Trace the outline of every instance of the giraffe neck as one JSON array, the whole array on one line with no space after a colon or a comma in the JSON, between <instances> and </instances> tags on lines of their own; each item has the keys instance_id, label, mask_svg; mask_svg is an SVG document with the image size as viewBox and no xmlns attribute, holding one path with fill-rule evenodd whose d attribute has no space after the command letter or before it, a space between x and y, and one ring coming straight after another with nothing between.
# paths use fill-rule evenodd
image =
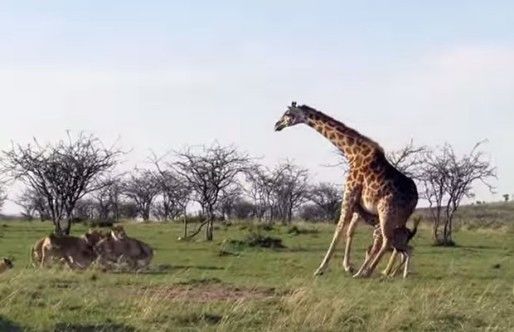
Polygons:
<instances>
[{"instance_id":1,"label":"giraffe neck","mask_svg":"<svg viewBox=\"0 0 514 332\"><path fill-rule=\"evenodd\" d=\"M351 164L355 161L370 155L373 151L379 151L383 152L382 148L375 142L355 130L317 110L311 109L308 113L308 119L307 124L324 136L344 154Z\"/></svg>"}]
</instances>

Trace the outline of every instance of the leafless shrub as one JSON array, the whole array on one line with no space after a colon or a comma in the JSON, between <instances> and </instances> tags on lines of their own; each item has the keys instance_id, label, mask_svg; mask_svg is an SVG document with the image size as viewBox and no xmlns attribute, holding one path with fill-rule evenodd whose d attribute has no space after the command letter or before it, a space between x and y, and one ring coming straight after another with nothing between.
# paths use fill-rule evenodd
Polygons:
<instances>
[{"instance_id":1,"label":"leafless shrub","mask_svg":"<svg viewBox=\"0 0 514 332\"><path fill-rule=\"evenodd\" d=\"M246 191L248 195L253 201L256 208L256 216L260 219L266 219L271 222L277 220L284 222L290 222L293 215L293 211L299 207L307 199L308 179L308 171L288 161L286 161L271 169L258 165L251 168L251 172L247 174L248 187Z\"/></svg>"},{"instance_id":2,"label":"leafless shrub","mask_svg":"<svg viewBox=\"0 0 514 332\"><path fill-rule=\"evenodd\" d=\"M430 212L434 221L433 230L433 236L436 243L443 245L453 245L452 232L454 227L453 222L454 216L461 203L463 198L469 198L474 197L472 190L472 185L477 181L482 183L492 191L494 187L487 181L491 178L496 177L495 168L491 166L489 161L485 159L484 153L477 149L484 143L480 142L475 145L471 151L460 158L457 155L451 145L447 144L442 147L439 151L426 151L424 162L419 175L419 179L422 185L423 197L428 201L430 208Z\"/></svg>"},{"instance_id":3,"label":"leafless shrub","mask_svg":"<svg viewBox=\"0 0 514 332\"><path fill-rule=\"evenodd\" d=\"M153 202L155 198L159 193L159 184L154 173L151 170L135 169L130 175L128 179L124 181L122 189L124 195L135 204L136 210L139 216L145 221L149 220Z\"/></svg>"},{"instance_id":4,"label":"leafless shrub","mask_svg":"<svg viewBox=\"0 0 514 332\"><path fill-rule=\"evenodd\" d=\"M117 163L122 151L115 147L105 147L99 139L93 136L80 133L77 137L73 137L68 133L67 139L61 140L53 144L40 145L35 138L33 143L25 145L14 144L10 150L4 152L3 168L15 179L20 180L39 195L45 197L50 216L55 226L56 233L70 234L72 213L78 200L87 194L102 188L103 184L98 181L102 175L111 170Z\"/></svg>"},{"instance_id":5,"label":"leafless shrub","mask_svg":"<svg viewBox=\"0 0 514 332\"><path fill-rule=\"evenodd\" d=\"M340 210L341 203L342 199L342 191L339 187L334 184L330 183L318 183L318 184L311 186L308 192L308 199L314 203L321 215L318 218L322 220L330 220L337 221ZM314 212L311 208L310 212Z\"/></svg>"},{"instance_id":6,"label":"leafless shrub","mask_svg":"<svg viewBox=\"0 0 514 332\"><path fill-rule=\"evenodd\" d=\"M426 153L429 149L425 146L418 146L414 145L413 139L408 144L401 148L392 152L388 153L386 157L393 166L406 175L416 180L419 175L420 169L425 161Z\"/></svg>"},{"instance_id":7,"label":"leafless shrub","mask_svg":"<svg viewBox=\"0 0 514 332\"><path fill-rule=\"evenodd\" d=\"M215 217L216 206L219 202L220 195L223 191L237 184L238 180L238 176L247 170L250 159L247 155L238 151L235 147L229 146L221 146L217 144L209 146L203 146L196 150L189 147L180 152L176 153L176 160L172 165L180 176L186 180L193 193L193 199L199 203L202 209L202 213L208 218L196 231L187 237L192 237L199 233L202 227L206 224L206 239L210 242L213 238L213 224Z\"/></svg>"}]
</instances>

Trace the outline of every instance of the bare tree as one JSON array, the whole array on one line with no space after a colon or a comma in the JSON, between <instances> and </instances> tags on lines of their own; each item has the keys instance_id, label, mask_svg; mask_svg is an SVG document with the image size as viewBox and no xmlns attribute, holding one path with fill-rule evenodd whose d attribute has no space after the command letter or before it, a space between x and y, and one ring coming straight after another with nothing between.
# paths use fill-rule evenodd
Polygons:
<instances>
[{"instance_id":1,"label":"bare tree","mask_svg":"<svg viewBox=\"0 0 514 332\"><path fill-rule=\"evenodd\" d=\"M299 213L299 217L304 220L311 222L317 222L326 221L326 212L321 208L317 205L309 202L310 203L303 204L300 208Z\"/></svg>"},{"instance_id":2,"label":"bare tree","mask_svg":"<svg viewBox=\"0 0 514 332\"><path fill-rule=\"evenodd\" d=\"M238 219L248 219L255 218L256 216L256 206L251 202L243 198L240 198L233 203L232 209L234 217Z\"/></svg>"},{"instance_id":3,"label":"bare tree","mask_svg":"<svg viewBox=\"0 0 514 332\"><path fill-rule=\"evenodd\" d=\"M123 194L135 203L138 215L145 221L149 221L153 201L160 191L159 184L154 173L149 170L145 170L135 169L127 180L123 183Z\"/></svg>"},{"instance_id":4,"label":"bare tree","mask_svg":"<svg viewBox=\"0 0 514 332\"><path fill-rule=\"evenodd\" d=\"M216 206L216 210L219 214L224 220L230 219L233 215L235 205L242 199L242 194L243 192L240 184L237 183L233 185L223 189L220 193L217 205Z\"/></svg>"},{"instance_id":5,"label":"bare tree","mask_svg":"<svg viewBox=\"0 0 514 332\"><path fill-rule=\"evenodd\" d=\"M91 135L80 134L74 138L69 132L67 139L61 140L54 144L41 145L35 138L33 143L25 146L15 145L8 151L4 151L4 159L3 164L4 168L15 179L20 180L40 195L45 197L49 212L55 227L55 232L59 234L70 234L72 213L77 201L87 194L103 187L97 180L116 165L122 152L113 146L105 147L99 139Z\"/></svg>"},{"instance_id":6,"label":"bare tree","mask_svg":"<svg viewBox=\"0 0 514 332\"><path fill-rule=\"evenodd\" d=\"M5 193L4 184L0 182L0 212L7 199L7 195Z\"/></svg>"},{"instance_id":7,"label":"bare tree","mask_svg":"<svg viewBox=\"0 0 514 332\"><path fill-rule=\"evenodd\" d=\"M308 182L309 176L308 171L288 161L286 161L278 166L274 171L278 174L275 188L274 189L277 205L277 212L283 222L291 222L293 214L293 210L297 208L308 199Z\"/></svg>"},{"instance_id":8,"label":"bare tree","mask_svg":"<svg viewBox=\"0 0 514 332\"><path fill-rule=\"evenodd\" d=\"M114 176L110 175L101 180L102 182L102 188L94 192L90 196L95 202L96 217L101 221L106 221L110 220L117 221L120 215L120 201L123 190L123 183L119 176Z\"/></svg>"},{"instance_id":9,"label":"bare tree","mask_svg":"<svg viewBox=\"0 0 514 332\"><path fill-rule=\"evenodd\" d=\"M189 147L175 155L177 159L173 165L178 173L186 180L194 193L193 198L200 204L203 214L208 218L205 222L201 224L197 231L187 237L192 237L199 233L202 227L206 224L206 239L210 242L213 238L213 225L215 214L215 210L219 200L220 194L223 190L233 185L238 181L237 176L247 170L249 158L246 154L239 152L235 147L229 146L221 146L216 144L202 147L197 151Z\"/></svg>"},{"instance_id":10,"label":"bare tree","mask_svg":"<svg viewBox=\"0 0 514 332\"><path fill-rule=\"evenodd\" d=\"M46 220L51 219L50 214L45 196L40 194L31 187L27 187L15 201L16 204L22 208L22 216L30 220L37 217L42 221Z\"/></svg>"},{"instance_id":11,"label":"bare tree","mask_svg":"<svg viewBox=\"0 0 514 332\"><path fill-rule=\"evenodd\" d=\"M439 238L439 225L441 224L443 217L443 203L446 193L446 185L449 175L447 169L449 162L449 156L446 155L446 150L443 150L442 153L438 154L431 150L427 150L425 154L425 161L420 171L418 178L421 183L422 192L420 196L427 200L429 204L429 210L434 223L433 226L433 239L437 242Z\"/></svg>"},{"instance_id":12,"label":"bare tree","mask_svg":"<svg viewBox=\"0 0 514 332\"><path fill-rule=\"evenodd\" d=\"M172 169L163 170L159 167L155 178L159 187L159 191L160 201L155 204L156 215L161 219L166 220L173 219L181 216L185 216L187 206L190 200L191 190L186 181Z\"/></svg>"},{"instance_id":13,"label":"bare tree","mask_svg":"<svg viewBox=\"0 0 514 332\"><path fill-rule=\"evenodd\" d=\"M444 145L438 155L431 152L427 155L426 162L421 177L424 186L425 198L429 201L431 213L434 218L434 239L437 244L446 245L453 245L454 243L452 236L454 216L464 198L471 198L475 196L472 191L474 182L482 182L490 191L494 190L488 179L496 177L495 168L491 166L489 161L484 159L484 153L478 150L483 142L478 142L469 153L460 158L457 155L449 144ZM440 229L442 223L442 234Z\"/></svg>"},{"instance_id":14,"label":"bare tree","mask_svg":"<svg viewBox=\"0 0 514 332\"><path fill-rule=\"evenodd\" d=\"M290 222L293 214L293 210L297 209L307 198L308 178L308 172L289 161L286 161L271 169L258 165L251 166L251 170L247 175L247 185L246 192L252 201L256 211L256 217L260 219L266 218L270 223L278 219L284 222Z\"/></svg>"},{"instance_id":15,"label":"bare tree","mask_svg":"<svg viewBox=\"0 0 514 332\"><path fill-rule=\"evenodd\" d=\"M274 217L274 206L276 205L274 199L274 192L278 179L280 175L278 171L273 171L261 165L253 165L250 171L245 174L248 182L248 187L246 188L246 192L255 207L255 212L257 219L262 220L267 213L268 221L272 221Z\"/></svg>"},{"instance_id":16,"label":"bare tree","mask_svg":"<svg viewBox=\"0 0 514 332\"><path fill-rule=\"evenodd\" d=\"M156 210L156 214L161 218L165 220L169 218L176 218L182 215L183 219L184 231L183 238L187 238L188 234L188 228L187 207L191 201L192 191L189 182L177 172L170 163L166 163L164 169L161 163L162 158L158 158L155 154L149 160L154 163L157 170L157 176L156 178L160 188L161 202L157 203Z\"/></svg>"},{"instance_id":17,"label":"bare tree","mask_svg":"<svg viewBox=\"0 0 514 332\"><path fill-rule=\"evenodd\" d=\"M400 171L413 179L417 179L421 168L424 163L427 151L427 147L423 146L415 146L412 139L408 144L398 150L393 151L387 154L387 158L391 164Z\"/></svg>"},{"instance_id":18,"label":"bare tree","mask_svg":"<svg viewBox=\"0 0 514 332\"><path fill-rule=\"evenodd\" d=\"M337 221L340 210L341 203L342 197L342 190L337 186L331 183L321 183L311 186L308 192L308 198L321 210L323 219L328 220ZM311 209L308 211L303 211L312 213L314 211Z\"/></svg>"},{"instance_id":19,"label":"bare tree","mask_svg":"<svg viewBox=\"0 0 514 332\"><path fill-rule=\"evenodd\" d=\"M97 212L97 205L95 201L91 198L86 196L87 197L82 198L78 200L73 211L73 221L82 221L91 220L95 219Z\"/></svg>"}]
</instances>

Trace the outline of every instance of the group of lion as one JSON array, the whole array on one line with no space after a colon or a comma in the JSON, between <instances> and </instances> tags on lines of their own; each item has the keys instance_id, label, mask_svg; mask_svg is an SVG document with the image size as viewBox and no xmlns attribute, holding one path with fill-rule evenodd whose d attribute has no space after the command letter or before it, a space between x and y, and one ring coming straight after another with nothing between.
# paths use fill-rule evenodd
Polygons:
<instances>
[{"instance_id":1,"label":"group of lion","mask_svg":"<svg viewBox=\"0 0 514 332\"><path fill-rule=\"evenodd\" d=\"M71 236L59 236L52 234L41 239L36 242L32 249L31 256L34 266L46 267L55 262L63 263L74 269L85 269L95 262L99 263L101 267L108 269L125 264L132 270L140 270L148 266L153 257L154 251L149 245L135 238L128 237L122 226L113 226L109 232L103 232L92 228L83 235L79 237Z\"/></svg>"}]
</instances>

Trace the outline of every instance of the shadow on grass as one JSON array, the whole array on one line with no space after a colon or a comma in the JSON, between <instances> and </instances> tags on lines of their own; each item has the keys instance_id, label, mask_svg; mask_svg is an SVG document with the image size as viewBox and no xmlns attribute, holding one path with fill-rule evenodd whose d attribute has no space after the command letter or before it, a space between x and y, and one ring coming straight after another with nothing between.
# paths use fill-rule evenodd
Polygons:
<instances>
[{"instance_id":1,"label":"shadow on grass","mask_svg":"<svg viewBox=\"0 0 514 332\"><path fill-rule=\"evenodd\" d=\"M456 248L463 249L480 249L493 250L502 249L496 246L477 245L462 245L464 246L459 246Z\"/></svg>"},{"instance_id":2,"label":"shadow on grass","mask_svg":"<svg viewBox=\"0 0 514 332\"><path fill-rule=\"evenodd\" d=\"M14 332L23 331L23 330L20 326L13 322L1 316L0 317L0 331L10 331Z\"/></svg>"},{"instance_id":3,"label":"shadow on grass","mask_svg":"<svg viewBox=\"0 0 514 332\"><path fill-rule=\"evenodd\" d=\"M180 265L162 264L150 268L146 270L136 272L132 270L126 269L121 269L107 270L106 273L117 274L130 274L151 275L165 275L170 273L174 271L187 269L206 270L224 270L224 267L204 265Z\"/></svg>"},{"instance_id":4,"label":"shadow on grass","mask_svg":"<svg viewBox=\"0 0 514 332\"><path fill-rule=\"evenodd\" d=\"M130 332L137 330L133 327L121 324L110 323L100 324L95 325L91 324L87 325L63 323L58 323L55 328L54 332L84 332L103 331L108 332L106 331L113 332Z\"/></svg>"}]
</instances>

